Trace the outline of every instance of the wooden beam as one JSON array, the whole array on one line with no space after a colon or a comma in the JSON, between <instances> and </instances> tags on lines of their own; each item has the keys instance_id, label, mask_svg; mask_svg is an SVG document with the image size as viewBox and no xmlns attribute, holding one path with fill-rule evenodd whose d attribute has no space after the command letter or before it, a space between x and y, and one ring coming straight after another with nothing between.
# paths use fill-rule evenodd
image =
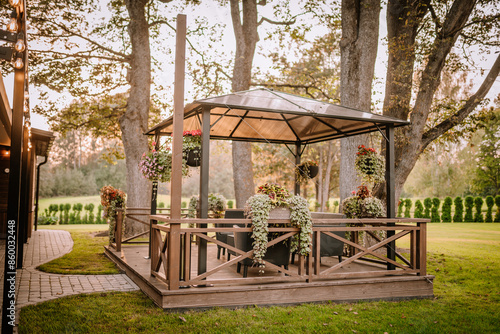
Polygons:
<instances>
[{"instance_id":1,"label":"wooden beam","mask_svg":"<svg viewBox=\"0 0 500 334\"><path fill-rule=\"evenodd\" d=\"M386 126L386 136L387 140L386 145L386 192L387 193L386 202L387 218L395 218L396 214L395 183L395 165L394 167L395 159L394 134L394 127L390 126ZM387 248L387 257L392 260L395 260L395 249L396 245L395 242L391 242ZM388 270L395 270L395 266L388 262L387 267ZM387 239L393 236L395 232L393 231L387 231ZM392 223L388 223L388 226L395 225Z\"/></svg>"}]
</instances>

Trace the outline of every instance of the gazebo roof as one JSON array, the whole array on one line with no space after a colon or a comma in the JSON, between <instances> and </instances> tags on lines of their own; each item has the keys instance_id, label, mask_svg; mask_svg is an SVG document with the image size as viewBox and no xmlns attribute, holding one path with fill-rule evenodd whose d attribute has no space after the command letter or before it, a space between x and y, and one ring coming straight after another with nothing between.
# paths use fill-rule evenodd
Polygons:
<instances>
[{"instance_id":1,"label":"gazebo roof","mask_svg":"<svg viewBox=\"0 0 500 334\"><path fill-rule=\"evenodd\" d=\"M372 113L276 91L263 88L253 90L237 92L230 94L198 100L184 107L184 131L190 130L201 129L201 116L204 108L210 108L210 122L211 126L210 135L211 139L221 139L242 141L282 143L312 143L371 132L384 129L388 126L396 127L409 124L409 122L395 118ZM153 135L158 132L162 135L168 135L172 133L173 116L150 129L146 134Z\"/></svg>"}]
</instances>

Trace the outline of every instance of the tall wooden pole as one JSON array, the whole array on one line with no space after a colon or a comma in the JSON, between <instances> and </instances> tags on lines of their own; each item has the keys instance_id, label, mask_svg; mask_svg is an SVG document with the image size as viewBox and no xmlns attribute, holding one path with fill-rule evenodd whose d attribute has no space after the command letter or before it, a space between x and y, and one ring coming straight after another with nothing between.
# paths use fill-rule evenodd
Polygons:
<instances>
[{"instance_id":1,"label":"tall wooden pole","mask_svg":"<svg viewBox=\"0 0 500 334\"><path fill-rule=\"evenodd\" d=\"M183 154L182 150L183 128L184 104L184 87L185 65L186 29L186 15L178 14L177 19L176 42L175 75L174 92L173 136L172 155L171 199L171 207L170 212L172 220L179 220L181 216L182 175L182 164ZM178 289L180 275L181 273L179 260L181 247L180 232L180 223L171 223L170 230L168 248L168 254L169 272L168 270L169 289Z\"/></svg>"},{"instance_id":2,"label":"tall wooden pole","mask_svg":"<svg viewBox=\"0 0 500 334\"><path fill-rule=\"evenodd\" d=\"M182 172L182 162L183 154L182 150L183 130L184 102L184 88L185 66L186 29L186 15L178 14L177 19L176 44L175 73L174 94L173 134L172 161L171 194L171 219L180 219L181 217Z\"/></svg>"},{"instance_id":3,"label":"tall wooden pole","mask_svg":"<svg viewBox=\"0 0 500 334\"><path fill-rule=\"evenodd\" d=\"M296 145L295 156L295 168L301 164L301 142L296 142L295 147ZM295 185L294 192L295 195L300 195L300 184L296 175L294 177L295 181Z\"/></svg>"}]
</instances>

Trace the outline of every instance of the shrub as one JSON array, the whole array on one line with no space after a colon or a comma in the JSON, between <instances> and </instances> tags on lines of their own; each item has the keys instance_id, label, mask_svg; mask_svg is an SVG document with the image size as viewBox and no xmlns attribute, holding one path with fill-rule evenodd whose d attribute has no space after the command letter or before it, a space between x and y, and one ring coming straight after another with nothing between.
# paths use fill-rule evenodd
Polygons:
<instances>
[{"instance_id":1,"label":"shrub","mask_svg":"<svg viewBox=\"0 0 500 334\"><path fill-rule=\"evenodd\" d=\"M339 206L339 201L335 200L333 204L334 206L333 211L334 213L338 212L337 209Z\"/></svg>"},{"instance_id":2,"label":"shrub","mask_svg":"<svg viewBox=\"0 0 500 334\"><path fill-rule=\"evenodd\" d=\"M62 223L66 224L69 224L69 212L71 208L71 205L69 203L65 203L67 204L64 204L64 222Z\"/></svg>"},{"instance_id":3,"label":"shrub","mask_svg":"<svg viewBox=\"0 0 500 334\"><path fill-rule=\"evenodd\" d=\"M37 224L40 225L56 225L58 220L57 216L51 216L48 217L44 216L38 216L38 219Z\"/></svg>"},{"instance_id":4,"label":"shrub","mask_svg":"<svg viewBox=\"0 0 500 334\"><path fill-rule=\"evenodd\" d=\"M492 211L494 204L494 198L491 196L487 196L486 199L487 211L485 219L485 222L493 222L493 218Z\"/></svg>"},{"instance_id":5,"label":"shrub","mask_svg":"<svg viewBox=\"0 0 500 334\"><path fill-rule=\"evenodd\" d=\"M431 222L441 222L441 221L439 213L440 199L435 197L435 198L432 199L431 218Z\"/></svg>"},{"instance_id":6,"label":"shrub","mask_svg":"<svg viewBox=\"0 0 500 334\"><path fill-rule=\"evenodd\" d=\"M165 203L163 202L159 202L158 207L159 208L165 208Z\"/></svg>"},{"instance_id":7,"label":"shrub","mask_svg":"<svg viewBox=\"0 0 500 334\"><path fill-rule=\"evenodd\" d=\"M60 204L59 207L59 223L62 224L63 222L64 210L65 206L64 204Z\"/></svg>"},{"instance_id":8,"label":"shrub","mask_svg":"<svg viewBox=\"0 0 500 334\"><path fill-rule=\"evenodd\" d=\"M431 218L431 214L430 213L432 205L432 199L430 198L425 198L424 201L424 206L425 208L424 213L424 217L422 218Z\"/></svg>"},{"instance_id":9,"label":"shrub","mask_svg":"<svg viewBox=\"0 0 500 334\"><path fill-rule=\"evenodd\" d=\"M482 210L482 206L484 202L482 198L481 197L477 197L474 199L474 203L476 210L476 211L474 215L474 222L484 222L484 219L481 210Z\"/></svg>"},{"instance_id":10,"label":"shrub","mask_svg":"<svg viewBox=\"0 0 500 334\"><path fill-rule=\"evenodd\" d=\"M495 198L495 203L497 208L495 216L495 222L500 222L500 195L497 195Z\"/></svg>"},{"instance_id":11,"label":"shrub","mask_svg":"<svg viewBox=\"0 0 500 334\"><path fill-rule=\"evenodd\" d=\"M411 217L410 211L413 204L411 199L406 199L405 202L405 210L404 217L409 218Z\"/></svg>"},{"instance_id":12,"label":"shrub","mask_svg":"<svg viewBox=\"0 0 500 334\"><path fill-rule=\"evenodd\" d=\"M470 196L467 196L465 199L465 209L466 209L464 218L464 222L473 222L473 212L474 198Z\"/></svg>"},{"instance_id":13,"label":"shrub","mask_svg":"<svg viewBox=\"0 0 500 334\"><path fill-rule=\"evenodd\" d=\"M454 223L455 222L463 222L463 202L462 198L458 196L454 200L455 210L453 218Z\"/></svg>"},{"instance_id":14,"label":"shrub","mask_svg":"<svg viewBox=\"0 0 500 334\"><path fill-rule=\"evenodd\" d=\"M441 215L442 222L451 222L452 220L451 213L452 205L453 201L451 197L447 196L444 200L442 208L442 217Z\"/></svg>"},{"instance_id":15,"label":"shrub","mask_svg":"<svg viewBox=\"0 0 500 334\"><path fill-rule=\"evenodd\" d=\"M96 217L96 224L101 224L106 222L102 219L102 211L103 207L100 203L97 208L98 209Z\"/></svg>"},{"instance_id":16,"label":"shrub","mask_svg":"<svg viewBox=\"0 0 500 334\"><path fill-rule=\"evenodd\" d=\"M424 214L424 207L421 201L419 200L418 199L415 203L414 219L415 218L423 218Z\"/></svg>"},{"instance_id":17,"label":"shrub","mask_svg":"<svg viewBox=\"0 0 500 334\"><path fill-rule=\"evenodd\" d=\"M231 200L230 199L227 203L227 207L230 209L232 209L234 204L235 203Z\"/></svg>"},{"instance_id":18,"label":"shrub","mask_svg":"<svg viewBox=\"0 0 500 334\"><path fill-rule=\"evenodd\" d=\"M187 208L187 202L186 201L182 201L181 206L181 208Z\"/></svg>"},{"instance_id":19,"label":"shrub","mask_svg":"<svg viewBox=\"0 0 500 334\"><path fill-rule=\"evenodd\" d=\"M403 217L403 208L405 204L405 200L404 199L400 199L398 203L398 210L397 217Z\"/></svg>"}]
</instances>

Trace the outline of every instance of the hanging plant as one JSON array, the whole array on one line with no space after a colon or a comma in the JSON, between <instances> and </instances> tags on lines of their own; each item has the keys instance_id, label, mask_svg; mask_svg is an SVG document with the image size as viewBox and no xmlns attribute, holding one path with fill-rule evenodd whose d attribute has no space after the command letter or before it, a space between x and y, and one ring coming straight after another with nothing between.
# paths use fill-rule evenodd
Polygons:
<instances>
[{"instance_id":1,"label":"hanging plant","mask_svg":"<svg viewBox=\"0 0 500 334\"><path fill-rule=\"evenodd\" d=\"M358 174L364 181L369 182L381 182L385 180L385 160L378 154L377 154L375 149L371 148L367 148L363 145L358 146L358 150L355 162L355 167Z\"/></svg>"},{"instance_id":2,"label":"hanging plant","mask_svg":"<svg viewBox=\"0 0 500 334\"><path fill-rule=\"evenodd\" d=\"M194 130L190 131L183 131L183 154L186 161L187 165L192 167L196 167L200 166L201 162L201 134L202 134L201 130Z\"/></svg>"},{"instance_id":3,"label":"hanging plant","mask_svg":"<svg viewBox=\"0 0 500 334\"><path fill-rule=\"evenodd\" d=\"M157 150L154 148L150 149L152 150L144 153L139 163L139 168L144 177L150 181L167 182L171 180L172 166L172 154L170 148L164 147ZM189 173L189 169L187 165L185 160L183 158L182 169L182 175L186 177ZM156 144L153 141L153 148Z\"/></svg>"},{"instance_id":4,"label":"hanging plant","mask_svg":"<svg viewBox=\"0 0 500 334\"><path fill-rule=\"evenodd\" d=\"M298 183L303 183L317 176L319 169L318 165L316 161L307 161L295 167L295 173L296 179Z\"/></svg>"},{"instance_id":5,"label":"hanging plant","mask_svg":"<svg viewBox=\"0 0 500 334\"><path fill-rule=\"evenodd\" d=\"M247 200L245 208L246 215L252 219L252 232L254 256L254 261L261 269L261 273L264 266L264 257L266 253L268 241L274 239L282 233L270 236L268 223L270 211L275 208L282 207L288 207L290 210L290 224L300 228L300 232L292 238L292 242L291 251L296 251L303 255L308 255L311 251L311 245L312 223L307 200L299 196L293 196L285 189L275 184L267 183L259 188L258 193Z\"/></svg>"}]
</instances>

